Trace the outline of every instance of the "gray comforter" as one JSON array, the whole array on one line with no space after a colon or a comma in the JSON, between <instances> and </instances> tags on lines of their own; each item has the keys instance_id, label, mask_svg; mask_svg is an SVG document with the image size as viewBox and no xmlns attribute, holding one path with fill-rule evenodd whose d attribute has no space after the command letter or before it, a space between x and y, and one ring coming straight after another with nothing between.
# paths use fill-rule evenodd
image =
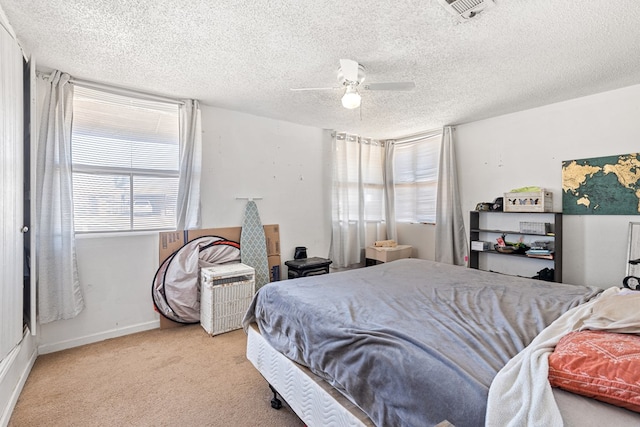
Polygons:
<instances>
[{"instance_id":1,"label":"gray comforter","mask_svg":"<svg viewBox=\"0 0 640 427\"><path fill-rule=\"evenodd\" d=\"M308 367L351 399L379 426L429 426L447 420L458 427L483 425L489 386L493 378L506 362L526 346L543 329L568 309L587 301L599 293L600 289L532 280L414 259L407 259L356 270L272 283L262 288L256 295L243 321L245 327L256 321L262 334L273 347L291 359Z\"/></svg>"}]
</instances>

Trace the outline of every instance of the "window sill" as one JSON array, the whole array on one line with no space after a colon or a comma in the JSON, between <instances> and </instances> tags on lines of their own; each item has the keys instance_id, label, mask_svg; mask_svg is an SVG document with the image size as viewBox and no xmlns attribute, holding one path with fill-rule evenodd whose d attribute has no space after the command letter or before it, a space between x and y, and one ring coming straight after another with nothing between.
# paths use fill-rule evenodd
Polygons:
<instances>
[{"instance_id":1,"label":"window sill","mask_svg":"<svg viewBox=\"0 0 640 427\"><path fill-rule=\"evenodd\" d=\"M160 232L175 231L170 229L164 229L162 230L152 230L138 231L116 232L87 233L78 233L74 235L76 239L108 238L131 237L141 236L158 235Z\"/></svg>"}]
</instances>

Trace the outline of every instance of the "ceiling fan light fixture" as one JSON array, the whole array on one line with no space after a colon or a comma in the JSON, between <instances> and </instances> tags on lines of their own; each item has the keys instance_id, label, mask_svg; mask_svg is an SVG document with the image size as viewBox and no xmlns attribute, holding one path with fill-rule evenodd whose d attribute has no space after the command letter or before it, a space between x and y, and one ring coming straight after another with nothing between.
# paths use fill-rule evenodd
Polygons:
<instances>
[{"instance_id":1,"label":"ceiling fan light fixture","mask_svg":"<svg viewBox=\"0 0 640 427\"><path fill-rule=\"evenodd\" d=\"M338 81L341 86L335 87L321 87L291 88L292 91L309 91L332 90L343 90L343 94L341 101L344 108L351 109L355 109L361 107L361 96L360 91L409 91L414 89L416 85L413 81L397 82L383 82L363 84L365 77L365 67L353 60L344 59L340 59L340 66L338 70Z\"/></svg>"},{"instance_id":2,"label":"ceiling fan light fixture","mask_svg":"<svg viewBox=\"0 0 640 427\"><path fill-rule=\"evenodd\" d=\"M346 89L344 94L341 100L344 108L350 109L354 109L359 107L361 103L361 96L358 92L355 87L349 85Z\"/></svg>"}]
</instances>

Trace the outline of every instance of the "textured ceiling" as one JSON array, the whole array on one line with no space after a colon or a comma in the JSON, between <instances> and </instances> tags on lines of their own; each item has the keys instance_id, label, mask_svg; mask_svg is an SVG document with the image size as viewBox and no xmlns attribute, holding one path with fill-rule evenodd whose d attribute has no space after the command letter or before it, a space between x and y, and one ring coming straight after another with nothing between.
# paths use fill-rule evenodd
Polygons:
<instances>
[{"instance_id":1,"label":"textured ceiling","mask_svg":"<svg viewBox=\"0 0 640 427\"><path fill-rule=\"evenodd\" d=\"M460 24L435 0L379 1L298 0L252 0L219 2L208 0L90 0L0 0L0 4L24 48L35 55L38 67L57 68L76 77L183 98L197 98L204 104L307 125L351 132L379 138L391 138L437 128L445 124L458 124L630 85L640 84L640 0L598 0L569 2L554 0L501 0L469 22ZM364 92L361 110L345 110L340 103L341 91L293 92L289 88L335 86L339 58L355 59L367 68L367 82L415 81L417 87L411 92Z\"/></svg>"}]
</instances>

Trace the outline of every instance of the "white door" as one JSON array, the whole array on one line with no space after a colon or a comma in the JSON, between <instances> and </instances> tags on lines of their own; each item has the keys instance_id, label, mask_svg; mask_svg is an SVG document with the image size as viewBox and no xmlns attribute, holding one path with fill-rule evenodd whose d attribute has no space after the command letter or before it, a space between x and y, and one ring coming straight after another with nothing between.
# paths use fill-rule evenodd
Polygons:
<instances>
[{"instance_id":1,"label":"white door","mask_svg":"<svg viewBox=\"0 0 640 427\"><path fill-rule=\"evenodd\" d=\"M4 28L0 25L0 207L0 362L20 341L23 334L23 256L24 250L22 229L23 213L23 61L21 52L16 42Z\"/></svg>"}]
</instances>

